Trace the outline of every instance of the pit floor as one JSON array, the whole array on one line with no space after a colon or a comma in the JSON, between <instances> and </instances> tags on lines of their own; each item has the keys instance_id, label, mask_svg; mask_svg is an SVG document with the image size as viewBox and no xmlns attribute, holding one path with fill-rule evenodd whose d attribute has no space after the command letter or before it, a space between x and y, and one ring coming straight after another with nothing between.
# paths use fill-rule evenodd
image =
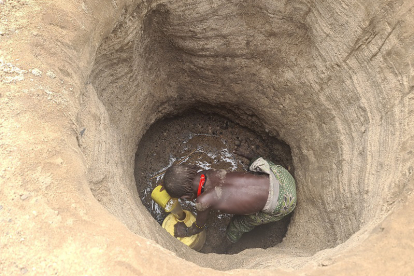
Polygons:
<instances>
[{"instance_id":1,"label":"pit floor","mask_svg":"<svg viewBox=\"0 0 414 276\"><path fill-rule=\"evenodd\" d=\"M247 147L252 147L262 156L271 160L275 163L284 166L293 174L292 160L289 146L281 141L273 137L261 137L252 131L237 124L223 117L212 114L206 114L193 110L182 115L161 120L152 125L141 140L136 154L135 165L135 176L137 188L142 202L153 217L161 224L167 215L151 198L151 192L158 185L162 183L163 174L168 167L174 164L192 164L197 165L203 169L224 169L230 171L246 171L249 161L233 153L236 146ZM233 215L211 210L206 231L207 236L205 245L200 252L204 253L235 254L248 248L267 248L272 247L281 242L286 233L291 214L280 221L257 227L252 231L243 235L241 239L235 244L228 246L225 235L226 227ZM189 210L196 214L194 203L180 200L181 206L185 209Z\"/></svg>"}]
</instances>

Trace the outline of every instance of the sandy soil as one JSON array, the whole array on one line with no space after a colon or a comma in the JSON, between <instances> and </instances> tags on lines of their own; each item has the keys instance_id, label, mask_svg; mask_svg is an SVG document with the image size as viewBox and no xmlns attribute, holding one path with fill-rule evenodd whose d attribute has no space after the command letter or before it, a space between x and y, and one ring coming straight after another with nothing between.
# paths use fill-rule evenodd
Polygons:
<instances>
[{"instance_id":1,"label":"sandy soil","mask_svg":"<svg viewBox=\"0 0 414 276\"><path fill-rule=\"evenodd\" d=\"M412 275L414 250L414 169L413 38L414 12L412 0L356 1L203 1L55 0L0 0L0 275L171 275L184 273L202 275ZM289 143L294 161L299 201L286 233L287 222L258 228L243 237L238 248L227 249L230 254L248 248L236 255L193 252L164 232L142 203L144 192L154 185L149 179L169 165L171 160L179 160L203 144L202 152L194 152L186 162L206 161L204 165L245 168L244 162L226 154L237 141L258 144L263 151L281 153L270 157L289 167L288 155L265 138L256 136L224 119L184 119L182 124L173 124L166 136L167 123L153 138L161 148L148 152L138 143L153 122L186 107L206 104L230 110L246 124L250 123ZM226 217L214 213L207 244L203 252L225 252L216 242L221 239ZM137 146L139 155L150 163L143 175L134 174ZM276 245L263 250L254 246L266 247L269 239ZM206 153L221 153L213 158ZM200 120L200 127L191 125Z\"/></svg>"}]
</instances>

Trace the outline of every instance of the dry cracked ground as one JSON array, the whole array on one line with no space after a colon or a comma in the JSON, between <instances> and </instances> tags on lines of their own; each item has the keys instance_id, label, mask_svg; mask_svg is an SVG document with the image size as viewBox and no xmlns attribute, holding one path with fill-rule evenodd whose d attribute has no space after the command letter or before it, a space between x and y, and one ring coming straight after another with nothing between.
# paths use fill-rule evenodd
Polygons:
<instances>
[{"instance_id":1,"label":"dry cracked ground","mask_svg":"<svg viewBox=\"0 0 414 276\"><path fill-rule=\"evenodd\" d=\"M410 0L350 0L328 1L304 0L210 0L154 1L134 0L0 0L0 275L168 275L185 273L204 275L411 275L414 270L414 200L413 191L414 151L414 2ZM220 117L261 137L276 139L287 144L297 184L298 204L280 241L270 247L248 248L236 254L225 254L194 252L165 232L140 200L140 170L136 168L136 156L148 150L141 141L151 126L163 120L178 116L190 110ZM148 160L160 166L166 157L157 155ZM188 134L183 127L170 138Z\"/></svg>"}]
</instances>

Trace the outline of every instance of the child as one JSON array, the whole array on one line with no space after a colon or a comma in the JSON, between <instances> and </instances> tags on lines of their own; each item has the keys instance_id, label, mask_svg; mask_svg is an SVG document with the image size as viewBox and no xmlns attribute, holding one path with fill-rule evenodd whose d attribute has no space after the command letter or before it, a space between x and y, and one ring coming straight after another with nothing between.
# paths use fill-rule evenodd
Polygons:
<instances>
[{"instance_id":1,"label":"child","mask_svg":"<svg viewBox=\"0 0 414 276\"><path fill-rule=\"evenodd\" d=\"M198 166L179 165L171 166L164 175L164 187L171 197L189 200L196 200L197 218L191 227L187 227L183 222L175 224L174 236L179 237L187 237L199 233L205 228L208 214L210 209L219 210L226 213L235 214L227 228L227 238L233 243L239 240L243 233L251 231L256 226L280 220L295 209L296 203L296 192L295 181L289 172L282 167L260 157L252 159L254 155L250 152L245 152L237 148L234 152L252 161L249 167L250 172L228 172L224 170L210 170L198 171Z\"/></svg>"}]
</instances>

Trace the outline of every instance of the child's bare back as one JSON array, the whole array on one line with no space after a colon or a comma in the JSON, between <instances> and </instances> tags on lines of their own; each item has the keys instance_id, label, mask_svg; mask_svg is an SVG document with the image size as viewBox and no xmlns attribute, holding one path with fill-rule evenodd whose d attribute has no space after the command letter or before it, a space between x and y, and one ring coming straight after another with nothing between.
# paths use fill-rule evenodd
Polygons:
<instances>
[{"instance_id":1,"label":"child's bare back","mask_svg":"<svg viewBox=\"0 0 414 276\"><path fill-rule=\"evenodd\" d=\"M254 213L262 210L268 197L269 189L269 176L265 174L255 174L247 172L228 172L224 170L209 170L199 172L195 178L195 182L199 182L200 175L204 174L206 179L204 186L204 191L196 200L196 207L198 212L210 209L219 210L226 213L245 215Z\"/></svg>"}]
</instances>

